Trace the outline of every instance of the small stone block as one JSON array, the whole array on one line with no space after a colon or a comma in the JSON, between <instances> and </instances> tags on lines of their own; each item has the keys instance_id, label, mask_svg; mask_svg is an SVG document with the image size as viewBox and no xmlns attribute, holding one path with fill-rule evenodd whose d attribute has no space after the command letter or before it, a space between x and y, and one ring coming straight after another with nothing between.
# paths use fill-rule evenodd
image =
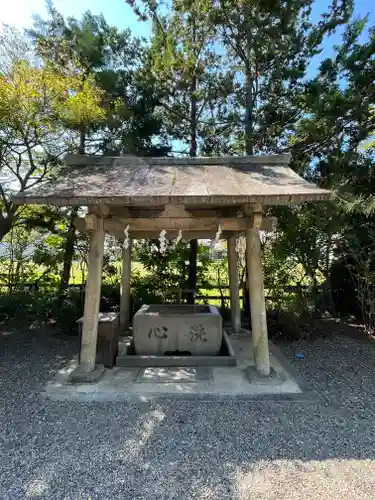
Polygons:
<instances>
[{"instance_id":1,"label":"small stone block","mask_svg":"<svg viewBox=\"0 0 375 500\"><path fill-rule=\"evenodd\" d=\"M105 367L102 365L96 365L93 371L88 372L85 370L83 370L81 366L79 366L73 370L70 374L68 378L68 382L72 384L77 384L94 383L98 381L105 371Z\"/></svg>"},{"instance_id":2,"label":"small stone block","mask_svg":"<svg viewBox=\"0 0 375 500\"><path fill-rule=\"evenodd\" d=\"M273 384L278 385L286 381L286 377L284 373L277 373L271 366L270 375L263 375L258 372L254 366L250 366L245 369L245 373L250 383L255 384Z\"/></svg>"}]
</instances>

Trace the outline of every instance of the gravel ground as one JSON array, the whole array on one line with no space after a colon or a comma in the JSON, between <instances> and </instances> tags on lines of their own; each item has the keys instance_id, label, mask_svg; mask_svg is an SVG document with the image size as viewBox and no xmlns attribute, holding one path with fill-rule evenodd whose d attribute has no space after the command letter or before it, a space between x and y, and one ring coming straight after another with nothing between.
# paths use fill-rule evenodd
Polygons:
<instances>
[{"instance_id":1,"label":"gravel ground","mask_svg":"<svg viewBox=\"0 0 375 500\"><path fill-rule=\"evenodd\" d=\"M4 331L0 336L0 498L4 499L135 500L161 499L290 500L298 499L365 500L375 498L375 434L374 430L375 378L374 372L375 344L339 337L334 340L322 340L284 345L281 349L301 375L321 397L318 402L286 403L246 402L196 403L189 401L140 402L136 404L116 403L107 404L51 401L41 394L44 383L52 377L56 369L66 363L78 347L73 339L50 338L37 332L20 333ZM305 353L305 360L293 359L296 351Z\"/></svg>"}]
</instances>

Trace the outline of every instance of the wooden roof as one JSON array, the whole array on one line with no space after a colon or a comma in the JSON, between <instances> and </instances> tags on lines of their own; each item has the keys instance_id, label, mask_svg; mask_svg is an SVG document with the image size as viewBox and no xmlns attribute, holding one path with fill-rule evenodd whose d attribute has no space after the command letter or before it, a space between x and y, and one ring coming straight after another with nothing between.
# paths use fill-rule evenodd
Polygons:
<instances>
[{"instance_id":1,"label":"wooden roof","mask_svg":"<svg viewBox=\"0 0 375 500\"><path fill-rule=\"evenodd\" d=\"M173 203L191 205L229 205L247 203L261 203L267 205L294 204L306 201L327 200L331 198L332 192L321 189L303 179L288 166L290 159L290 155L224 157L208 158L141 158L130 155L121 157L89 156L68 155L65 160L65 166L55 180L50 180L32 190L18 193L14 198L16 204L48 204L60 206L79 205L91 205L101 203L114 205L139 206L162 205L166 203Z\"/></svg>"}]
</instances>

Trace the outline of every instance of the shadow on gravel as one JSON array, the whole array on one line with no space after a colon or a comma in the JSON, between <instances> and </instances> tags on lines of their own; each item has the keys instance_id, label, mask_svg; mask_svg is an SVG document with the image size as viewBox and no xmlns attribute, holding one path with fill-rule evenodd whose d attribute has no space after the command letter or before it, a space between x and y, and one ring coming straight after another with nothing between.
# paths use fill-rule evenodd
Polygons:
<instances>
[{"instance_id":1,"label":"shadow on gravel","mask_svg":"<svg viewBox=\"0 0 375 500\"><path fill-rule=\"evenodd\" d=\"M209 402L176 401L124 403L55 402L40 394L46 381L77 352L77 340L73 338L58 338L38 332L16 332L0 336L1 387L0 396L0 499L112 499L213 499L288 498L371 498L375 473L375 386L374 367L375 352L373 344L340 337L283 345L283 352L299 372L322 397L317 403ZM320 489L323 484L332 485L322 493L315 491L315 480ZM303 351L305 360L295 360L294 353ZM303 487L314 493L302 496ZM354 484L356 489L353 495L349 486ZM348 491L349 496L345 497L341 492Z\"/></svg>"}]
</instances>

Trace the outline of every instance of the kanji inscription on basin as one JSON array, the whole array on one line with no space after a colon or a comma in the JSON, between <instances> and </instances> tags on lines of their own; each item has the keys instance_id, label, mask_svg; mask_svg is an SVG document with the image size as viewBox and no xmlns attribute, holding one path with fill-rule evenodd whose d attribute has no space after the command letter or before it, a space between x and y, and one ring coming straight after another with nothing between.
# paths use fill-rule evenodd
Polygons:
<instances>
[{"instance_id":1,"label":"kanji inscription on basin","mask_svg":"<svg viewBox=\"0 0 375 500\"><path fill-rule=\"evenodd\" d=\"M152 338L154 336L155 338L162 339L167 339L168 337L167 332L168 334L168 328L165 326L155 326L151 328L150 329L148 335L149 338Z\"/></svg>"},{"instance_id":2,"label":"kanji inscription on basin","mask_svg":"<svg viewBox=\"0 0 375 500\"><path fill-rule=\"evenodd\" d=\"M207 342L207 333L205 329L202 324L197 324L199 325L192 325L190 329L190 341L195 342L199 341L206 342Z\"/></svg>"}]
</instances>

